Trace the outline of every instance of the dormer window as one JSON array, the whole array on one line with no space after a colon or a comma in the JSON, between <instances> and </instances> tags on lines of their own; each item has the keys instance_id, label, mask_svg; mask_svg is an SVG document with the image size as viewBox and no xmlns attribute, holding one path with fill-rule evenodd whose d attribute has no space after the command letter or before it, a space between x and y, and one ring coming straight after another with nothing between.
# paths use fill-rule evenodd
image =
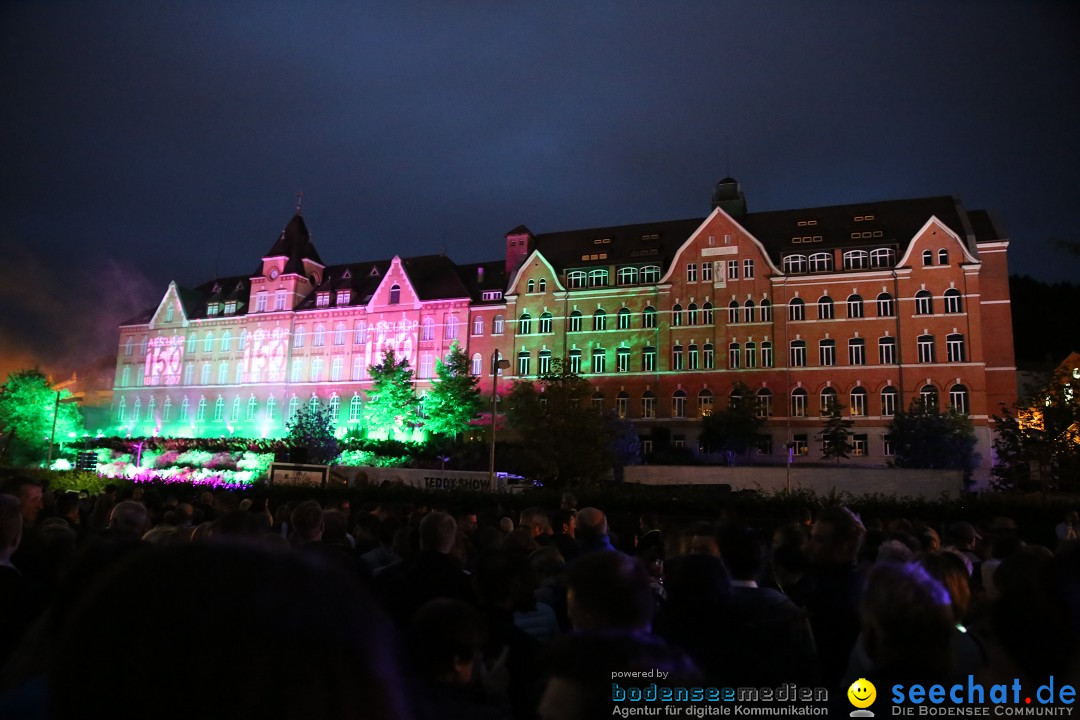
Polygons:
<instances>
[{"instance_id":1,"label":"dormer window","mask_svg":"<svg viewBox=\"0 0 1080 720\"><path fill-rule=\"evenodd\" d=\"M482 294L482 300L487 301L500 300L503 296L502 291L484 291Z\"/></svg>"},{"instance_id":2,"label":"dormer window","mask_svg":"<svg viewBox=\"0 0 1080 720\"><path fill-rule=\"evenodd\" d=\"M224 310L224 315L231 315L235 314L237 307L236 301L229 301L225 303Z\"/></svg>"},{"instance_id":3,"label":"dormer window","mask_svg":"<svg viewBox=\"0 0 1080 720\"><path fill-rule=\"evenodd\" d=\"M336 301L337 305L340 306L348 305L350 301L350 291L346 290L342 290L337 292Z\"/></svg>"},{"instance_id":4,"label":"dormer window","mask_svg":"<svg viewBox=\"0 0 1080 720\"><path fill-rule=\"evenodd\" d=\"M166 308L165 318L164 322L169 323L173 322L174 316L174 306L170 303Z\"/></svg>"},{"instance_id":5,"label":"dormer window","mask_svg":"<svg viewBox=\"0 0 1080 720\"><path fill-rule=\"evenodd\" d=\"M399 304L401 291L399 285L395 284L391 286L389 293L389 304Z\"/></svg>"},{"instance_id":6,"label":"dormer window","mask_svg":"<svg viewBox=\"0 0 1080 720\"><path fill-rule=\"evenodd\" d=\"M317 294L316 303L316 307L328 307L330 300L330 292L321 292Z\"/></svg>"},{"instance_id":7,"label":"dormer window","mask_svg":"<svg viewBox=\"0 0 1080 720\"><path fill-rule=\"evenodd\" d=\"M220 305L217 303L209 303L207 307L207 316L217 316L220 311Z\"/></svg>"}]
</instances>

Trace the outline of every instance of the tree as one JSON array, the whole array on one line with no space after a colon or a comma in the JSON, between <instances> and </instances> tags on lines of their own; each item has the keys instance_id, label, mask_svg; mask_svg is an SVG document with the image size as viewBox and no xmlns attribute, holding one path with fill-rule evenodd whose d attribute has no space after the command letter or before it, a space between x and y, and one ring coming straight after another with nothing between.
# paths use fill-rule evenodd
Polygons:
<instances>
[{"instance_id":1,"label":"tree","mask_svg":"<svg viewBox=\"0 0 1080 720\"><path fill-rule=\"evenodd\" d=\"M997 462L992 470L994 487L1001 490L1042 488L1073 489L1080 480L1080 385L1077 374L1068 369L1071 364L1067 362L1033 392L1028 407L1017 406L1014 412L1003 406L1001 415L993 418L995 433L993 443Z\"/></svg>"},{"instance_id":2,"label":"tree","mask_svg":"<svg viewBox=\"0 0 1080 720\"><path fill-rule=\"evenodd\" d=\"M71 393L65 389L57 390L52 387L44 374L35 368L11 373L0 390L0 431L8 434L8 442L3 457L6 463L16 466L27 466L41 463L47 458L50 439L54 437L62 442L73 434L80 438L84 432L83 418L80 409L71 399ZM53 430L54 415L56 419L55 434Z\"/></svg>"},{"instance_id":3,"label":"tree","mask_svg":"<svg viewBox=\"0 0 1080 720\"><path fill-rule=\"evenodd\" d=\"M977 442L973 425L969 417L950 408L942 414L935 401L920 398L913 401L908 411L898 411L887 430L894 452L894 461L897 467L962 469L965 474L965 479L969 479L977 458L974 450Z\"/></svg>"},{"instance_id":4,"label":"tree","mask_svg":"<svg viewBox=\"0 0 1080 720\"><path fill-rule=\"evenodd\" d=\"M826 416L827 420L821 436L823 443L822 459L831 459L835 458L838 465L841 458L848 458L854 447L851 440L850 429L855 423L844 414L844 406L836 400L829 403Z\"/></svg>"},{"instance_id":5,"label":"tree","mask_svg":"<svg viewBox=\"0 0 1080 720\"><path fill-rule=\"evenodd\" d=\"M338 442L334 432L334 418L330 406L321 402L312 404L306 403L299 407L286 424L286 442L292 448L299 451L299 461L317 464L330 464L338 454Z\"/></svg>"},{"instance_id":6,"label":"tree","mask_svg":"<svg viewBox=\"0 0 1080 720\"><path fill-rule=\"evenodd\" d=\"M433 434L455 438L468 428L470 422L478 416L483 404L478 386L479 378L471 375L469 359L456 341L451 347L445 361L436 359L436 377L425 399L425 413L427 418L423 427Z\"/></svg>"},{"instance_id":7,"label":"tree","mask_svg":"<svg viewBox=\"0 0 1080 720\"><path fill-rule=\"evenodd\" d=\"M596 410L592 405L593 389L589 382L569 370L569 364L559 359L552 362L552 371L542 376L535 382L517 381L507 397L507 423L517 434L529 473L551 485L563 485L576 482L594 482L608 476L617 462L632 462L636 457L636 438L628 434L626 424L620 423L614 414Z\"/></svg>"},{"instance_id":8,"label":"tree","mask_svg":"<svg viewBox=\"0 0 1080 720\"><path fill-rule=\"evenodd\" d=\"M384 354L382 362L369 367L372 384L371 390L367 394L367 401L364 407L364 416L368 437L391 439L404 439L418 423L417 402L414 387L413 372L406 358L395 362L393 351L388 349Z\"/></svg>"},{"instance_id":9,"label":"tree","mask_svg":"<svg viewBox=\"0 0 1080 720\"><path fill-rule=\"evenodd\" d=\"M757 444L764 419L758 416L753 393L745 383L736 382L729 397L728 407L722 410L716 410L703 418L700 439L702 445L707 451L724 453L728 465L734 465L737 456L744 455Z\"/></svg>"}]
</instances>

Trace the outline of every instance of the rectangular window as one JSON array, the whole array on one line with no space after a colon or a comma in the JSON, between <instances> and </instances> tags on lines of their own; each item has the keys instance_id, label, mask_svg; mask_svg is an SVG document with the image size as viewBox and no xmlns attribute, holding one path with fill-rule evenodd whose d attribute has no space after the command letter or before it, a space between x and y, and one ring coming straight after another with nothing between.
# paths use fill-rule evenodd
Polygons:
<instances>
[{"instance_id":1,"label":"rectangular window","mask_svg":"<svg viewBox=\"0 0 1080 720\"><path fill-rule=\"evenodd\" d=\"M551 355L550 351L541 351L538 358L538 375L546 375L550 373L551 369Z\"/></svg>"},{"instance_id":2,"label":"rectangular window","mask_svg":"<svg viewBox=\"0 0 1080 720\"><path fill-rule=\"evenodd\" d=\"M310 378L312 382L321 382L321 371L323 362L321 358L313 358L311 364L310 370L311 368Z\"/></svg>"},{"instance_id":3,"label":"rectangular window","mask_svg":"<svg viewBox=\"0 0 1080 720\"><path fill-rule=\"evenodd\" d=\"M895 391L888 390L881 392L881 404L882 406L881 413L883 417L892 417L896 415L897 398L897 394Z\"/></svg>"},{"instance_id":4,"label":"rectangular window","mask_svg":"<svg viewBox=\"0 0 1080 720\"><path fill-rule=\"evenodd\" d=\"M805 367L806 363L806 350L805 343L798 341L792 343L790 350L790 354L791 358L790 363L792 367Z\"/></svg>"},{"instance_id":5,"label":"rectangular window","mask_svg":"<svg viewBox=\"0 0 1080 720\"><path fill-rule=\"evenodd\" d=\"M793 435L793 441L791 445L792 454L799 456L808 454L808 436L804 434Z\"/></svg>"},{"instance_id":6,"label":"rectangular window","mask_svg":"<svg viewBox=\"0 0 1080 720\"><path fill-rule=\"evenodd\" d=\"M420 360L419 377L425 379L433 377L433 357L431 353L426 352L421 354Z\"/></svg>"},{"instance_id":7,"label":"rectangular window","mask_svg":"<svg viewBox=\"0 0 1080 720\"><path fill-rule=\"evenodd\" d=\"M624 394L620 394L616 399L616 412L618 417L622 419L626 418L628 414L629 397Z\"/></svg>"},{"instance_id":8,"label":"rectangular window","mask_svg":"<svg viewBox=\"0 0 1080 720\"><path fill-rule=\"evenodd\" d=\"M352 363L352 368L351 379L354 381L359 381L363 379L363 356L354 356Z\"/></svg>"},{"instance_id":9,"label":"rectangular window","mask_svg":"<svg viewBox=\"0 0 1080 720\"><path fill-rule=\"evenodd\" d=\"M655 398L647 396L642 398L641 402L642 408L642 418L655 418Z\"/></svg>"},{"instance_id":10,"label":"rectangular window","mask_svg":"<svg viewBox=\"0 0 1080 720\"><path fill-rule=\"evenodd\" d=\"M744 259L743 264L743 277L746 279L752 279L754 276L754 259Z\"/></svg>"},{"instance_id":11,"label":"rectangular window","mask_svg":"<svg viewBox=\"0 0 1080 720\"><path fill-rule=\"evenodd\" d=\"M866 393L855 393L853 392L850 397L850 414L854 416L866 416Z\"/></svg>"},{"instance_id":12,"label":"rectangular window","mask_svg":"<svg viewBox=\"0 0 1080 720\"><path fill-rule=\"evenodd\" d=\"M729 260L728 263L728 280L737 280L739 277L739 266L737 260Z\"/></svg>"},{"instance_id":13,"label":"rectangular window","mask_svg":"<svg viewBox=\"0 0 1080 720\"><path fill-rule=\"evenodd\" d=\"M750 342L745 345L744 351L745 367L748 368L757 368L757 352L756 343Z\"/></svg>"},{"instance_id":14,"label":"rectangular window","mask_svg":"<svg viewBox=\"0 0 1080 720\"><path fill-rule=\"evenodd\" d=\"M867 453L868 435L863 434L853 435L851 440L852 444L851 456L865 456Z\"/></svg>"},{"instance_id":15,"label":"rectangular window","mask_svg":"<svg viewBox=\"0 0 1080 720\"><path fill-rule=\"evenodd\" d=\"M526 352L523 352L518 354L518 363L517 374L520 376L525 376L529 375L530 367L530 354Z\"/></svg>"},{"instance_id":16,"label":"rectangular window","mask_svg":"<svg viewBox=\"0 0 1080 720\"><path fill-rule=\"evenodd\" d=\"M835 351L835 341L826 340L819 343L819 364L822 366L833 366L836 364Z\"/></svg>"},{"instance_id":17,"label":"rectangular window","mask_svg":"<svg viewBox=\"0 0 1080 720\"><path fill-rule=\"evenodd\" d=\"M317 294L317 301L316 303L317 307L328 307L330 303L330 296L329 292L322 292Z\"/></svg>"},{"instance_id":18,"label":"rectangular window","mask_svg":"<svg viewBox=\"0 0 1080 720\"><path fill-rule=\"evenodd\" d=\"M680 345L674 345L672 351L672 370L683 370L683 347Z\"/></svg>"},{"instance_id":19,"label":"rectangular window","mask_svg":"<svg viewBox=\"0 0 1080 720\"><path fill-rule=\"evenodd\" d=\"M711 282L713 274L713 267L711 262L703 262L701 266L702 277L702 281L707 282Z\"/></svg>"},{"instance_id":20,"label":"rectangular window","mask_svg":"<svg viewBox=\"0 0 1080 720\"><path fill-rule=\"evenodd\" d=\"M703 361L705 369L714 369L715 365L715 355L714 346L711 344L705 344L703 351Z\"/></svg>"},{"instance_id":21,"label":"rectangular window","mask_svg":"<svg viewBox=\"0 0 1080 720\"><path fill-rule=\"evenodd\" d=\"M761 366L767 368L773 367L773 353L772 344L769 342L763 342L761 348Z\"/></svg>"},{"instance_id":22,"label":"rectangular window","mask_svg":"<svg viewBox=\"0 0 1080 720\"><path fill-rule=\"evenodd\" d=\"M741 351L739 343L731 343L729 346L729 369L738 369L740 366Z\"/></svg>"},{"instance_id":23,"label":"rectangular window","mask_svg":"<svg viewBox=\"0 0 1080 720\"><path fill-rule=\"evenodd\" d=\"M594 348L592 352L592 373L601 373L605 372L606 362L606 351L602 348Z\"/></svg>"},{"instance_id":24,"label":"rectangular window","mask_svg":"<svg viewBox=\"0 0 1080 720\"><path fill-rule=\"evenodd\" d=\"M653 347L648 347L643 350L643 371L650 372L654 372L656 369L656 349Z\"/></svg>"},{"instance_id":25,"label":"rectangular window","mask_svg":"<svg viewBox=\"0 0 1080 720\"><path fill-rule=\"evenodd\" d=\"M680 434L672 435L672 447L677 448L684 448L686 443L685 435Z\"/></svg>"},{"instance_id":26,"label":"rectangular window","mask_svg":"<svg viewBox=\"0 0 1080 720\"><path fill-rule=\"evenodd\" d=\"M686 274L687 282L697 282L697 263L688 263L686 267Z\"/></svg>"},{"instance_id":27,"label":"rectangular window","mask_svg":"<svg viewBox=\"0 0 1080 720\"><path fill-rule=\"evenodd\" d=\"M882 439L883 439L883 455L888 456L892 456L894 455L891 436L885 434Z\"/></svg>"},{"instance_id":28,"label":"rectangular window","mask_svg":"<svg viewBox=\"0 0 1080 720\"><path fill-rule=\"evenodd\" d=\"M569 357L570 363L570 372L576 374L581 374L581 352L576 350L571 352Z\"/></svg>"},{"instance_id":29,"label":"rectangular window","mask_svg":"<svg viewBox=\"0 0 1080 720\"><path fill-rule=\"evenodd\" d=\"M280 290L275 293L275 311L282 311L286 310L286 306L287 296L286 291Z\"/></svg>"},{"instance_id":30,"label":"rectangular window","mask_svg":"<svg viewBox=\"0 0 1080 720\"><path fill-rule=\"evenodd\" d=\"M895 338L889 337L883 337L879 339L879 364L896 364L896 351Z\"/></svg>"},{"instance_id":31,"label":"rectangular window","mask_svg":"<svg viewBox=\"0 0 1080 720\"><path fill-rule=\"evenodd\" d=\"M866 365L865 354L865 346L862 340L853 340L849 342L849 364L854 365Z\"/></svg>"},{"instance_id":32,"label":"rectangular window","mask_svg":"<svg viewBox=\"0 0 1080 720\"><path fill-rule=\"evenodd\" d=\"M949 335L947 338L947 358L949 363L960 363L965 362L964 340L962 335Z\"/></svg>"},{"instance_id":33,"label":"rectangular window","mask_svg":"<svg viewBox=\"0 0 1080 720\"><path fill-rule=\"evenodd\" d=\"M302 378L303 368L303 361L299 359L293 360L291 371L290 382L300 382Z\"/></svg>"},{"instance_id":34,"label":"rectangular window","mask_svg":"<svg viewBox=\"0 0 1080 720\"><path fill-rule=\"evenodd\" d=\"M628 372L629 368L629 362L630 352L629 348L618 348L616 354L617 365L615 370L618 372Z\"/></svg>"}]
</instances>

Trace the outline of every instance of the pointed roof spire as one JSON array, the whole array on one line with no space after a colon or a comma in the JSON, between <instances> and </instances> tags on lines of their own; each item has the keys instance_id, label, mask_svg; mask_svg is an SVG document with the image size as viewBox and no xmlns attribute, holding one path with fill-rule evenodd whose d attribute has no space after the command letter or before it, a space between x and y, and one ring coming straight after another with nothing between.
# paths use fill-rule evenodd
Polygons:
<instances>
[{"instance_id":1,"label":"pointed roof spire","mask_svg":"<svg viewBox=\"0 0 1080 720\"><path fill-rule=\"evenodd\" d=\"M296 195L297 199L296 212L297 215L301 215L302 211L303 191L299 190Z\"/></svg>"}]
</instances>

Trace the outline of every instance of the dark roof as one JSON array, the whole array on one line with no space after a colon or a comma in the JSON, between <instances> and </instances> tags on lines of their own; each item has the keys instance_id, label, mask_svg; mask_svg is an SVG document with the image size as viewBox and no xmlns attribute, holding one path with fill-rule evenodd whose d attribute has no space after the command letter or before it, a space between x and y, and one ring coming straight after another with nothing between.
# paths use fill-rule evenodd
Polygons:
<instances>
[{"instance_id":1,"label":"dark roof","mask_svg":"<svg viewBox=\"0 0 1080 720\"><path fill-rule=\"evenodd\" d=\"M311 237L301 214L297 213L293 217L270 250L264 257L286 257L287 261L284 268L284 273L304 274L303 259L311 260L320 265L324 264L318 254L312 242ZM260 268L255 274L262 272Z\"/></svg>"},{"instance_id":2,"label":"dark roof","mask_svg":"<svg viewBox=\"0 0 1080 720\"><path fill-rule=\"evenodd\" d=\"M234 300L237 304L235 312L226 316L219 312L218 317L230 317L244 315L247 311L247 303L250 292L250 279L245 276L232 276L210 280L194 288L177 287L177 293L187 319L207 318L207 304L211 302L222 303ZM121 326L146 324L152 319L160 304L156 305L121 323Z\"/></svg>"},{"instance_id":3,"label":"dark roof","mask_svg":"<svg viewBox=\"0 0 1080 720\"><path fill-rule=\"evenodd\" d=\"M787 252L837 248L863 248L893 246L902 252L915 234L934 215L958 235L974 253L974 239L968 220L968 215L954 196L941 196L915 199L885 201L780 211L749 213L739 222L762 243L776 264ZM822 238L809 244L792 241L810 236ZM870 232L871 237L861 237Z\"/></svg>"},{"instance_id":4,"label":"dark roof","mask_svg":"<svg viewBox=\"0 0 1080 720\"><path fill-rule=\"evenodd\" d=\"M977 242L987 242L1004 239L1005 236L1001 229L996 217L988 211L982 210L968 211L969 220Z\"/></svg>"},{"instance_id":5,"label":"dark roof","mask_svg":"<svg viewBox=\"0 0 1080 720\"><path fill-rule=\"evenodd\" d=\"M325 269L322 283L296 306L297 310L316 308L316 297L318 293L334 290L350 289L349 305L360 305L368 302L390 268L391 260L380 260L368 262L329 266ZM423 300L446 298L471 297L469 291L458 276L456 265L444 255L431 255L401 259L402 265L419 298ZM331 306L336 306L337 298L333 297Z\"/></svg>"},{"instance_id":6,"label":"dark roof","mask_svg":"<svg viewBox=\"0 0 1080 720\"><path fill-rule=\"evenodd\" d=\"M458 276L474 302L481 302L483 291L504 291L508 282L506 271L506 264L504 260L457 265ZM499 300L489 302L503 302Z\"/></svg>"},{"instance_id":7,"label":"dark roof","mask_svg":"<svg viewBox=\"0 0 1080 720\"><path fill-rule=\"evenodd\" d=\"M540 234L535 236L535 248L558 270L575 267L602 266L617 264L634 264L657 263L665 267L670 263L678 249L701 224L705 218L627 225ZM583 260L582 255L606 254L606 258L591 260Z\"/></svg>"},{"instance_id":8,"label":"dark roof","mask_svg":"<svg viewBox=\"0 0 1080 720\"><path fill-rule=\"evenodd\" d=\"M470 293L458 275L456 264L445 255L439 254L401 259L402 265L420 300L470 297Z\"/></svg>"}]
</instances>

